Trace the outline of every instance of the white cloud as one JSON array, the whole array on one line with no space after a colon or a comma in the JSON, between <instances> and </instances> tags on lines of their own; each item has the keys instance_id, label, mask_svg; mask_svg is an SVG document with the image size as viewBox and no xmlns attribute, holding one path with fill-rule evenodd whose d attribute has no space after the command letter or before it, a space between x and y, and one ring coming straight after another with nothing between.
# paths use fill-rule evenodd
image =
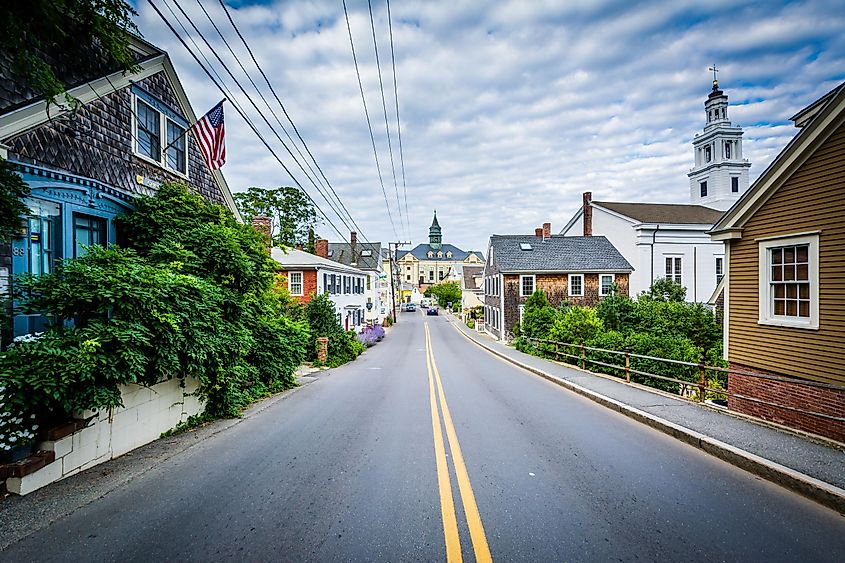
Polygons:
<instances>
[{"instance_id":1,"label":"white cloud","mask_svg":"<svg viewBox=\"0 0 845 563\"><path fill-rule=\"evenodd\" d=\"M581 203L581 191L592 190L596 199L683 202L689 197L687 173L692 163L691 139L704 125L703 102L710 88L707 67L715 61L721 69L720 82L732 100L731 118L745 129L744 154L752 160L752 177L759 175L795 133L786 118L845 78L845 16L834 2L811 1L779 6L749 2L526 2L517 0L483 4L462 1L391 4L412 240L425 241L432 210L436 206L446 241L464 248L485 248L490 233L530 232L544 220L563 225ZM230 10L319 163L369 240L396 240L386 213L360 99L341 2L323 0L242 6ZM235 191L254 186L278 186L292 182L230 106L227 113L229 161L223 171ZM366 2L347 1L386 190L398 228L399 223ZM199 114L222 97L146 3L139 3L138 26L147 39L168 51ZM385 4L373 2L397 170L399 175ZM238 69L194 1L179 0L234 72ZM217 3L203 2L245 64L252 64ZM275 139L272 143L319 204L326 206ZM262 131L268 130L252 109L248 110ZM328 225L321 233L337 239Z\"/></svg>"}]
</instances>

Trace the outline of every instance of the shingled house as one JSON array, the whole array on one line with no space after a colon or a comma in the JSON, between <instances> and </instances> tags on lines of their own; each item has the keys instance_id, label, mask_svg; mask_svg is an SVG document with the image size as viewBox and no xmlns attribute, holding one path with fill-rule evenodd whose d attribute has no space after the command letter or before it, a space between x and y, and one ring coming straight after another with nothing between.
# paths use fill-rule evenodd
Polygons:
<instances>
[{"instance_id":1,"label":"shingled house","mask_svg":"<svg viewBox=\"0 0 845 563\"><path fill-rule=\"evenodd\" d=\"M79 64L60 67L70 95L81 103L77 107L48 104L41 96L21 85L8 58L0 53L0 156L15 164L20 175L32 190L26 203L32 214L21 218L20 234L9 244L0 246L0 293L8 294L10 276L25 272L39 274L51 272L58 260L80 256L87 244L111 244L116 238L113 218L131 207L134 196L153 193L161 183L179 181L211 201L226 205L237 215L232 196L220 171L209 172L194 136L185 133L197 120L167 53L132 35L129 43L138 65L135 73L125 73L94 56ZM38 331L44 324L43 316L16 316L13 336Z\"/></svg>"},{"instance_id":2,"label":"shingled house","mask_svg":"<svg viewBox=\"0 0 845 563\"><path fill-rule=\"evenodd\" d=\"M544 291L554 307L566 301L573 305L592 306L611 293L615 284L621 295L629 295L629 276L633 269L629 263L604 236L571 236L551 235L551 223L546 223L532 235L494 235L490 237L484 275L484 299L486 330L498 339L505 340L522 317L525 300L537 290Z\"/></svg>"}]
</instances>

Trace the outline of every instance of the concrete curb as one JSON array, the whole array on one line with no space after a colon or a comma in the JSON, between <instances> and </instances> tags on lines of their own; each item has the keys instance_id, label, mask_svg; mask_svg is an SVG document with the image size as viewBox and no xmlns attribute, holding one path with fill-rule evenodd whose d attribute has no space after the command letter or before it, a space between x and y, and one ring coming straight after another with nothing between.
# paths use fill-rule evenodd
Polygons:
<instances>
[{"instance_id":1,"label":"concrete curb","mask_svg":"<svg viewBox=\"0 0 845 563\"><path fill-rule=\"evenodd\" d=\"M519 361L495 350L474 339L458 327L453 325L455 329L466 338L489 353L560 386L577 393L595 402L651 427L746 471L791 490L840 513L845 515L845 490L742 449L666 420L571 382Z\"/></svg>"}]
</instances>

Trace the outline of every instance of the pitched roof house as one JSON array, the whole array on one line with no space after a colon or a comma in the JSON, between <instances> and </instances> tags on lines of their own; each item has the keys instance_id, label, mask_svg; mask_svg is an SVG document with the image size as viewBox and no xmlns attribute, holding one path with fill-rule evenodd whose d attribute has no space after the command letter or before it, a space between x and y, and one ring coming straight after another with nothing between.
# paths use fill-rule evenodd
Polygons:
<instances>
[{"instance_id":1,"label":"pitched roof house","mask_svg":"<svg viewBox=\"0 0 845 563\"><path fill-rule=\"evenodd\" d=\"M26 202L32 214L22 220L21 235L9 244L0 246L0 292L7 293L10 275L27 272L35 274L51 272L58 260L79 256L89 244L110 245L116 237L113 219L120 213L132 207L132 199L139 194L152 194L162 182L182 182L209 200L228 206L238 216L232 196L220 170L209 172L194 136L185 133L197 119L167 53L139 38L130 35L129 46L136 58L138 70L130 74L111 67L96 56L64 69L61 77L69 86L68 93L82 103L78 107L50 105L38 94L22 86L7 56L0 56L0 156L17 165L17 170L32 191ZM14 336L40 330L46 320L39 315L20 316L14 318Z\"/></svg>"},{"instance_id":2,"label":"pitched roof house","mask_svg":"<svg viewBox=\"0 0 845 563\"><path fill-rule=\"evenodd\" d=\"M367 274L360 269L328 259L328 240L317 240L317 255L296 249L271 248L271 256L281 267L281 272L286 278L290 294L302 304L308 304L316 295L327 293L334 304L337 319L346 330L360 328L365 322L366 302L366 286Z\"/></svg>"},{"instance_id":3,"label":"pitched roof house","mask_svg":"<svg viewBox=\"0 0 845 563\"><path fill-rule=\"evenodd\" d=\"M544 291L554 307L566 302L576 305L592 306L611 293L614 284L622 295L629 295L629 276L633 269L630 264L605 236L571 236L551 235L551 223L546 223L532 235L492 235L488 244L488 257L484 271L485 324L487 331L500 340L506 340L516 324L521 321L525 300L536 290Z\"/></svg>"},{"instance_id":4,"label":"pitched roof house","mask_svg":"<svg viewBox=\"0 0 845 563\"><path fill-rule=\"evenodd\" d=\"M728 390L740 396L729 397L729 408L765 418L845 442L845 270L845 125L845 82L791 118L801 129L748 191L711 230L712 237L726 245L727 268L724 288L725 326L724 352L733 368L777 378L730 374Z\"/></svg>"},{"instance_id":5,"label":"pitched roof house","mask_svg":"<svg viewBox=\"0 0 845 563\"><path fill-rule=\"evenodd\" d=\"M598 234L606 236L635 268L630 279L630 294L636 295L649 288L656 278L668 278L685 287L688 301L703 302L708 300L724 273L725 261L723 244L710 238L707 232L722 216L725 210L747 190L750 164L742 155L742 129L728 121L728 98L714 80L713 88L705 101L706 124L703 131L693 138L694 165L689 174L689 204L592 201L592 192L583 193L583 205L561 231L562 235L585 235Z\"/></svg>"},{"instance_id":6,"label":"pitched roof house","mask_svg":"<svg viewBox=\"0 0 845 563\"><path fill-rule=\"evenodd\" d=\"M366 287L367 309L365 314L366 320L378 323L382 323L387 315L390 302L390 281L388 275L383 269L381 242L360 242L357 238L357 233L353 231L350 235L350 243L343 242L339 243L329 242L328 247L327 258L342 264L355 267L367 273Z\"/></svg>"}]
</instances>

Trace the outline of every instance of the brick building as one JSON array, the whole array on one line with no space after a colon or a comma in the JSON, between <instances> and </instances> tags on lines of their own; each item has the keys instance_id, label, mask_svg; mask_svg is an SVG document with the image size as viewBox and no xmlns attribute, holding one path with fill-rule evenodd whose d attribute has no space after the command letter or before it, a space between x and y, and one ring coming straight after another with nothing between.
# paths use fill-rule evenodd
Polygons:
<instances>
[{"instance_id":1,"label":"brick building","mask_svg":"<svg viewBox=\"0 0 845 563\"><path fill-rule=\"evenodd\" d=\"M329 245L328 240L317 240L316 248L317 256L301 250L275 248L271 249L271 257L281 265L281 273L286 277L289 293L304 305L311 301L317 295L327 292L334 305L338 321L346 330L359 329L364 325L367 306L367 272L332 260L328 257Z\"/></svg>"},{"instance_id":2,"label":"brick building","mask_svg":"<svg viewBox=\"0 0 845 563\"><path fill-rule=\"evenodd\" d=\"M574 305L593 306L610 293L615 285L621 295L629 295L629 277L634 268L604 236L569 236L551 235L551 223L545 223L542 228L536 229L534 235L494 235L490 237L484 275L485 326L492 335L504 341L522 317L525 301L536 290L544 291L555 308L565 301Z\"/></svg>"},{"instance_id":3,"label":"brick building","mask_svg":"<svg viewBox=\"0 0 845 563\"><path fill-rule=\"evenodd\" d=\"M79 64L60 67L70 95L80 102L78 106L50 104L20 83L8 58L0 54L0 156L13 163L32 192L25 202L31 213L22 219L19 235L8 244L0 245L0 294L8 295L11 275L27 272L37 274L52 272L58 260L80 256L88 245L114 243L116 236L113 218L132 207L132 199L140 194L152 194L162 182L183 182L209 200L228 206L237 215L232 196L220 171L208 171L195 138L187 131L197 120L167 53L132 35L129 43L139 66L133 74L112 68L95 56ZM14 318L12 337L40 330L47 320L41 315L21 315Z\"/></svg>"}]
</instances>

